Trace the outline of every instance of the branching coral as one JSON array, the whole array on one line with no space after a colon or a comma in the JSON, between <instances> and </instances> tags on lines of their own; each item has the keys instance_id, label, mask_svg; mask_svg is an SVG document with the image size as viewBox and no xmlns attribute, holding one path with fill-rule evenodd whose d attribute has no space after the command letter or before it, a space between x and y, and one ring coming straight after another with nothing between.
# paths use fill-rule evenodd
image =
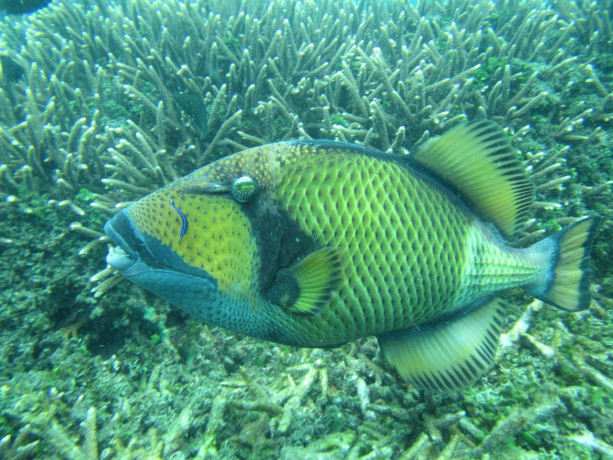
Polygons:
<instances>
[{"instance_id":1,"label":"branching coral","mask_svg":"<svg viewBox=\"0 0 613 460\"><path fill-rule=\"evenodd\" d=\"M494 15L494 3L455 2L413 5L395 1L385 8L333 2L262 6L237 4L214 13L189 2L136 2L130 8L99 4L87 10L69 3L50 9L8 33L6 48L23 48L17 60L23 66L33 62L22 82L3 80L0 97L4 99L0 141L3 145L4 191L12 193L22 184L41 192L53 190L65 200L81 187L102 191L96 179L105 178L105 194L120 201L143 194L215 158L250 145L295 137L330 138L368 144L402 153L465 117L487 116L519 127L533 114L550 105L551 90L544 88L543 78L564 83L564 75L577 65L576 58L563 46L564 38L584 33L585 20L560 24L553 10L536 8L536 2L521 2ZM563 122L553 137L561 136L586 117L577 114ZM584 66L602 96L607 92L590 65ZM588 116L597 117L600 110L594 106Z\"/></svg>"}]
</instances>

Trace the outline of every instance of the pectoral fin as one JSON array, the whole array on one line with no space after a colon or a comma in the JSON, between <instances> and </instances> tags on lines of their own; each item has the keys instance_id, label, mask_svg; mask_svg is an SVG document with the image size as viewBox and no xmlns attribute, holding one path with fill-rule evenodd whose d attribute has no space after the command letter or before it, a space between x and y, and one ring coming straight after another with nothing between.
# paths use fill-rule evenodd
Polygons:
<instances>
[{"instance_id":1,"label":"pectoral fin","mask_svg":"<svg viewBox=\"0 0 613 460\"><path fill-rule=\"evenodd\" d=\"M406 336L398 335L379 338L379 343L388 362L394 366L401 376L418 387L436 391L444 391L460 389L473 383L493 365L499 338L503 309L499 300L493 300L479 307L467 314L454 319L448 323L437 325L426 330L412 333Z\"/></svg>"},{"instance_id":2,"label":"pectoral fin","mask_svg":"<svg viewBox=\"0 0 613 460\"><path fill-rule=\"evenodd\" d=\"M289 269L281 270L277 273L271 287L266 294L267 299L298 314L316 314L329 302L332 295L338 288L342 277L341 251L337 248L323 248L309 254Z\"/></svg>"}]
</instances>

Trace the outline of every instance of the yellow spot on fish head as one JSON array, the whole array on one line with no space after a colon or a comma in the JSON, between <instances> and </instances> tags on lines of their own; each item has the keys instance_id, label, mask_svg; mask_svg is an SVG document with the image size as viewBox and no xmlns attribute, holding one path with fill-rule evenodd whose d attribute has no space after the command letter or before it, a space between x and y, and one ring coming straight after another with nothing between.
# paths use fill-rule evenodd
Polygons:
<instances>
[{"instance_id":1,"label":"yellow spot on fish head","mask_svg":"<svg viewBox=\"0 0 613 460\"><path fill-rule=\"evenodd\" d=\"M255 296L257 292L258 273L261 266L257 245L249 218L244 211L244 205L254 199L262 200L261 206L268 206L263 197L274 188L282 172L282 164L299 154L299 150L284 143L277 143L254 148L220 159L145 197L126 210L139 231L157 239L190 266L203 269L217 280L219 288L222 292L238 294L243 297Z\"/></svg>"},{"instance_id":2,"label":"yellow spot on fish head","mask_svg":"<svg viewBox=\"0 0 613 460\"><path fill-rule=\"evenodd\" d=\"M251 230L251 224L241 207L231 196L210 194L192 194L180 193L180 184L176 183L155 192L129 207L129 215L139 231L157 239L163 244L168 247L188 265L204 270L215 278L222 293L231 293L246 298L254 294L257 269L257 249Z\"/></svg>"}]
</instances>

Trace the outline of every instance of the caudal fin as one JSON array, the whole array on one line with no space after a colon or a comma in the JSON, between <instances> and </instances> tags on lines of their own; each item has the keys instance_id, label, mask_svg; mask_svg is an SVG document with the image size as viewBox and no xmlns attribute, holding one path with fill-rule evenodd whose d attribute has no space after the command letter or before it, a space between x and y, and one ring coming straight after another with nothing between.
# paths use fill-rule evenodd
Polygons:
<instances>
[{"instance_id":1,"label":"caudal fin","mask_svg":"<svg viewBox=\"0 0 613 460\"><path fill-rule=\"evenodd\" d=\"M550 276L546 286L531 294L536 297L557 307L570 311L576 311L588 308L590 303L590 295L589 291L591 270L590 265L590 252L592 239L602 220L598 218L587 218L577 222L568 228L548 238L552 240L555 245Z\"/></svg>"}]
</instances>

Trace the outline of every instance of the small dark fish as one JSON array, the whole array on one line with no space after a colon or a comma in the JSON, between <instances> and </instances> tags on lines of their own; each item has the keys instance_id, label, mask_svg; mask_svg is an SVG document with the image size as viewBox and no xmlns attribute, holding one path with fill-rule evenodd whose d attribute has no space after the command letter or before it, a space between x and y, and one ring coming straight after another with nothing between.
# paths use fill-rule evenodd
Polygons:
<instances>
[{"instance_id":1,"label":"small dark fish","mask_svg":"<svg viewBox=\"0 0 613 460\"><path fill-rule=\"evenodd\" d=\"M0 55L0 65L2 72L2 74L6 80L13 83L18 81L22 78L25 73L25 71L22 66L18 64L15 60L8 56Z\"/></svg>"},{"instance_id":2,"label":"small dark fish","mask_svg":"<svg viewBox=\"0 0 613 460\"><path fill-rule=\"evenodd\" d=\"M0 12L6 14L23 14L30 13L46 6L52 1L50 0L0 0Z\"/></svg>"},{"instance_id":3,"label":"small dark fish","mask_svg":"<svg viewBox=\"0 0 613 460\"><path fill-rule=\"evenodd\" d=\"M174 98L177 103L181 108L193 121L200 134L200 139L204 138L209 134L210 130L208 126L208 117L203 98L199 95L189 92L181 92L176 94Z\"/></svg>"}]
</instances>

